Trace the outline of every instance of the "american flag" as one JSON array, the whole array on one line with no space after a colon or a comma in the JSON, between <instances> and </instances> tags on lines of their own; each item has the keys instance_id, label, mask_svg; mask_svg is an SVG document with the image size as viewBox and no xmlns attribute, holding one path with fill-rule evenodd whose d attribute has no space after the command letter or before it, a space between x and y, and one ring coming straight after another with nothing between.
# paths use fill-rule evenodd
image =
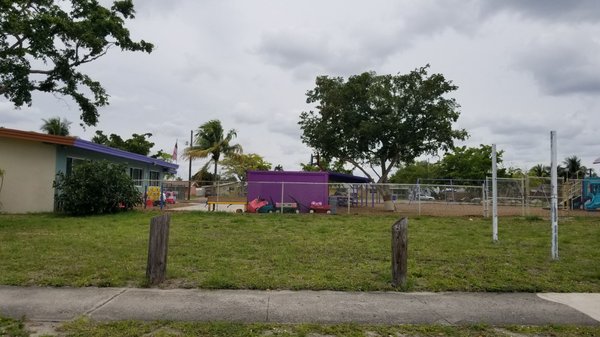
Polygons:
<instances>
[{"instance_id":1,"label":"american flag","mask_svg":"<svg viewBox=\"0 0 600 337\"><path fill-rule=\"evenodd\" d=\"M175 161L177 161L178 148L177 141L176 142L172 155L172 159Z\"/></svg>"}]
</instances>

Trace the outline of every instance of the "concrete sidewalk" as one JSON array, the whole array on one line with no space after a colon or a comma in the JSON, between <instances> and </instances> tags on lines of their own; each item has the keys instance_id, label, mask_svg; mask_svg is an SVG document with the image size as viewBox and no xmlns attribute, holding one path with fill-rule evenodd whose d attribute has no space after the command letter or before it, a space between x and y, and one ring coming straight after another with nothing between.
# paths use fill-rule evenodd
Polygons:
<instances>
[{"instance_id":1,"label":"concrete sidewalk","mask_svg":"<svg viewBox=\"0 0 600 337\"><path fill-rule=\"evenodd\" d=\"M176 289L172 290L125 288L52 288L0 286L0 315L16 318L25 316L28 320L41 321L63 321L86 315L95 320L160 320L262 322L295 323L307 322L318 323L339 323L348 322L382 324L456 324L485 323L493 325L522 324L532 325L555 324L600 325L600 294L460 293L335 292L331 291L265 291L243 290L200 290Z\"/></svg>"}]
</instances>

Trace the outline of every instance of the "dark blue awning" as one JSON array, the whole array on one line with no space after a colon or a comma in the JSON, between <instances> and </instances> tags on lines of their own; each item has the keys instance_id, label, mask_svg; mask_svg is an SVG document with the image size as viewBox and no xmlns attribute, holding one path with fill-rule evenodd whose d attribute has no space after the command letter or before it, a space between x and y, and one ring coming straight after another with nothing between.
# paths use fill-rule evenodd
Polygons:
<instances>
[{"instance_id":1,"label":"dark blue awning","mask_svg":"<svg viewBox=\"0 0 600 337\"><path fill-rule=\"evenodd\" d=\"M329 181L333 182L348 183L369 183L370 179L368 178L356 176L348 174L341 173L335 172L328 172L329 177Z\"/></svg>"}]
</instances>

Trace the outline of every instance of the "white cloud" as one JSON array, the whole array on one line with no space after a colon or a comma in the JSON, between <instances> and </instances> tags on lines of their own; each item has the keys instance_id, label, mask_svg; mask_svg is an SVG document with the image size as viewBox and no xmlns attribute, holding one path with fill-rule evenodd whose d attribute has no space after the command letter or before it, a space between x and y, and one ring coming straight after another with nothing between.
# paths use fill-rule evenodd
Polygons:
<instances>
[{"instance_id":1,"label":"white cloud","mask_svg":"<svg viewBox=\"0 0 600 337\"><path fill-rule=\"evenodd\" d=\"M45 94L35 94L32 108L17 109L0 97L0 125L38 131L42 118L58 116L71 120L73 134L89 139L97 129L127 137L133 133L152 132L156 150L171 151L177 138L181 150L191 131L210 119L220 119L226 129L235 128L246 151L261 154L272 163L296 170L310 155L310 150L301 142L298 115L309 107L305 102L306 90L313 89L316 75L348 76L373 69L379 73L406 72L430 62L433 72L441 72L461 87L454 95L462 106L462 114L457 124L468 129L472 136L464 144L472 146L495 143L505 150L505 162L526 166L548 160L549 130L558 130L560 156L579 155L587 166L600 155L594 142L600 122L595 116L600 108L600 46L600 1L470 0L376 0L367 2L346 0L286 2L272 0L240 1L145 0L138 2L136 18L128 22L132 35L156 43L153 54L122 53L117 49L83 69L101 82L111 96L111 105L101 108L99 127L82 129L78 125L80 113L74 103ZM183 162L179 174L187 178L187 163Z\"/></svg>"}]
</instances>

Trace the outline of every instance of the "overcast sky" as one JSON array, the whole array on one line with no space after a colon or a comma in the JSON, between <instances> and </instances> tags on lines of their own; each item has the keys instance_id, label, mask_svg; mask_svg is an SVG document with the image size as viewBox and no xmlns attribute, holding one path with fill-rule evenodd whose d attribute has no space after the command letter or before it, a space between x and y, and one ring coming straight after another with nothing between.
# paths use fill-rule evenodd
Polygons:
<instances>
[{"instance_id":1,"label":"overcast sky","mask_svg":"<svg viewBox=\"0 0 600 337\"><path fill-rule=\"evenodd\" d=\"M305 102L305 92L313 87L317 75L346 76L367 71L397 74L430 64L432 72L441 73L460 87L453 95L461 106L461 115L456 126L467 130L471 137L461 145L497 144L498 149L505 151L504 165L526 169L536 164L550 162L550 130L557 130L559 159L576 154L585 166L598 168L593 162L600 154L600 0L488 0L425 0L317 1L137 0L137 18L127 23L134 38L153 42L157 48L152 54L123 53L116 49L83 69L94 78L100 81L110 95L110 105L100 109L100 121L97 127L80 128L78 107L70 100L47 94L35 94L32 108L17 110L4 97L0 98L0 126L38 132L44 118L58 116L72 121L71 134L90 140L97 129L127 138L133 133L151 132L155 151L172 152L176 139L183 150L192 129L211 119L220 119L226 129L234 128L246 153L258 153L274 165L281 164L287 170L297 170L310 159L310 150L300 141L299 113L310 108ZM180 161L179 175L187 179L187 162ZM194 164L194 172L204 163L198 159Z\"/></svg>"}]
</instances>

